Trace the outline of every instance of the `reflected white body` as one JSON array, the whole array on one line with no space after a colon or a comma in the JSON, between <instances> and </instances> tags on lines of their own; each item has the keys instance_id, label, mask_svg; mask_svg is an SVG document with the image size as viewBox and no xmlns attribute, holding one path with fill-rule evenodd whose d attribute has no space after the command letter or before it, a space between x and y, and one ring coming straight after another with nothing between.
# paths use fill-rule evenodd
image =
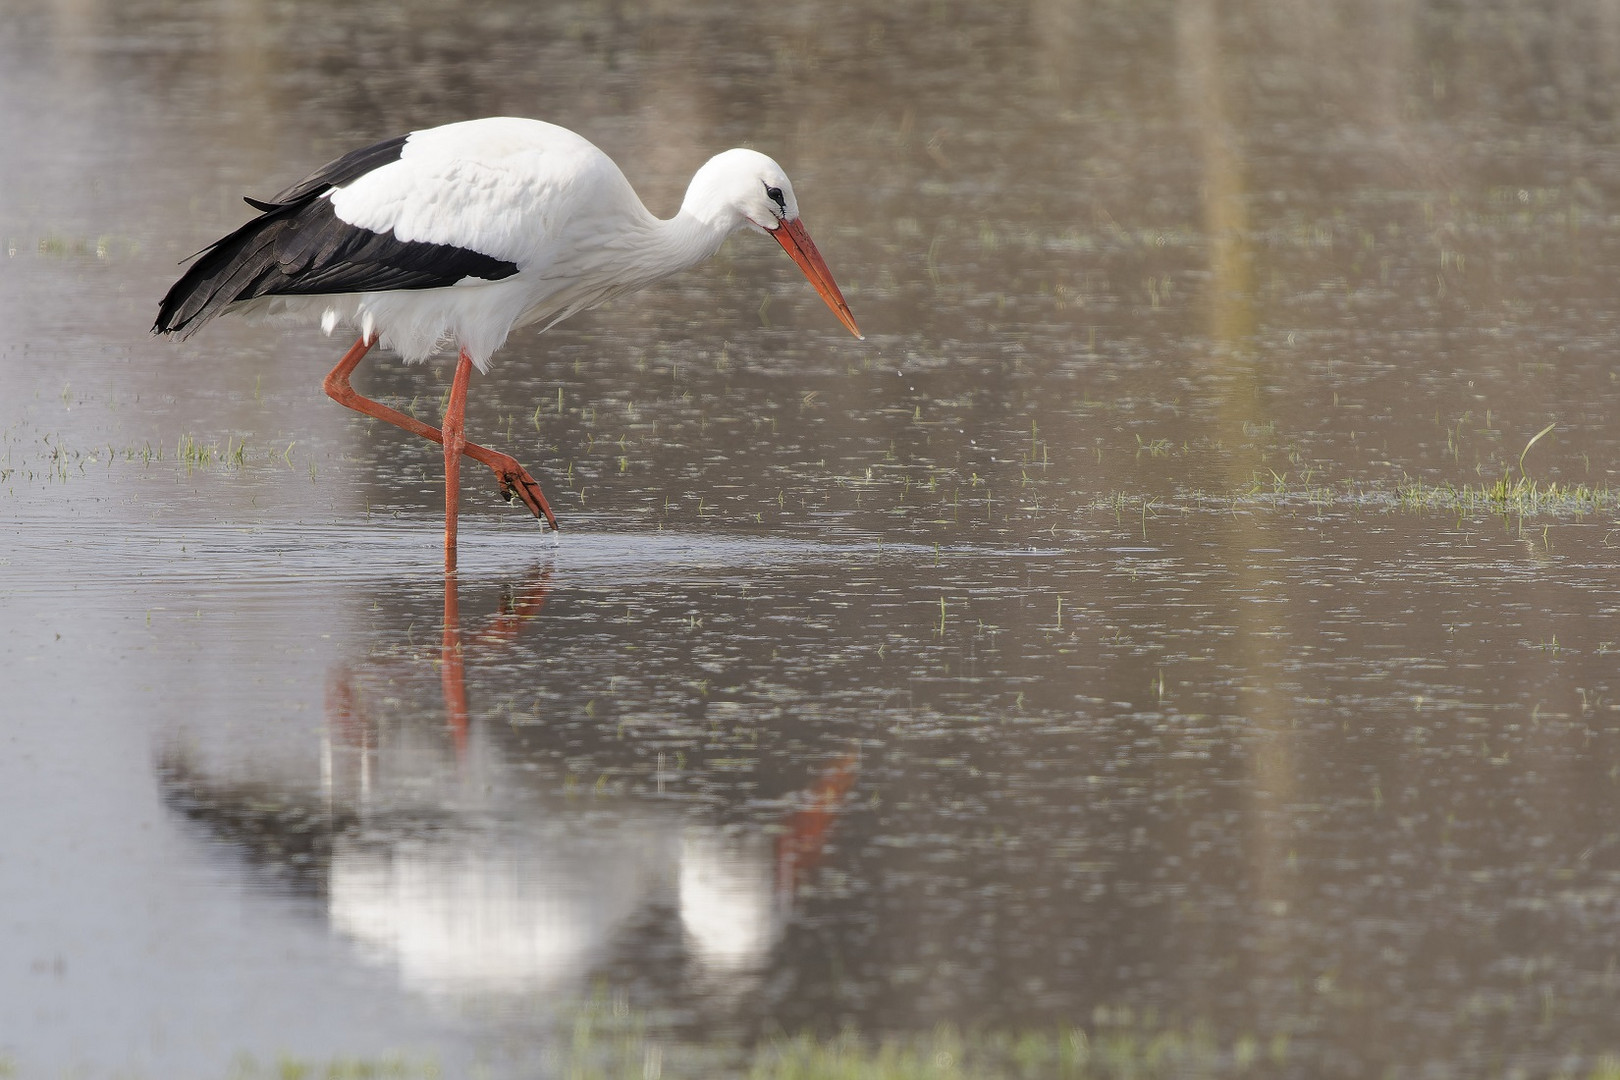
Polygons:
<instances>
[{"instance_id":1,"label":"reflected white body","mask_svg":"<svg viewBox=\"0 0 1620 1080\"><path fill-rule=\"evenodd\" d=\"M711 973L732 975L761 970L784 929L787 904L774 887L772 848L764 836L730 837L712 828L649 820L534 842L533 837L507 845L431 840L379 850L341 843L333 851L329 884L329 916L333 927L398 965L403 980L422 992L460 994L541 992L574 989L609 952L623 926L651 902L675 900L689 954Z\"/></svg>"}]
</instances>

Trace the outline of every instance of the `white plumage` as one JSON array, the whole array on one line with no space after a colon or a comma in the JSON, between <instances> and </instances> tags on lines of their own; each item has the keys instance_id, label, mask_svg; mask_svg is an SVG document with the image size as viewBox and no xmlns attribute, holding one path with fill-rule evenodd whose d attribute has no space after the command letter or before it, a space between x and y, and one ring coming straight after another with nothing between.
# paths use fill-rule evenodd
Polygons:
<instances>
[{"instance_id":1,"label":"white plumage","mask_svg":"<svg viewBox=\"0 0 1620 1080\"><path fill-rule=\"evenodd\" d=\"M510 457L464 442L461 426L469 369L483 370L514 328L536 322L547 325L706 260L738 229L748 226L776 238L846 327L861 336L849 309L802 223L792 185L779 165L761 153L739 148L714 156L693 176L678 214L664 221L650 214L612 159L578 134L538 120L490 117L428 129L361 149L336 160L269 201L249 200L262 214L206 249L163 299L153 331L186 335L221 312L314 317L329 334L340 324L355 328L361 338L327 378L327 392L342 403L446 445L446 561L454 568L457 465L463 452L493 468L504 490L556 525L537 483ZM347 376L377 340L409 361L421 361L448 343L459 349L458 371L442 433L352 392Z\"/></svg>"},{"instance_id":2,"label":"white plumage","mask_svg":"<svg viewBox=\"0 0 1620 1080\"><path fill-rule=\"evenodd\" d=\"M322 195L342 223L402 241L451 246L517 264L518 274L495 282L468 276L443 289L351 292L333 295L265 297L238 303L242 313L265 315L318 313L328 334L341 324L378 340L410 362L421 361L451 342L463 346L479 371L488 372L490 358L516 326L555 322L710 258L734 230L752 222L724 193L730 188L763 198L766 187L782 191L788 218L797 218L797 203L784 170L767 156L739 148L714 157L694 177L679 213L665 222L647 210L618 166L593 144L569 130L536 119L492 118L448 125L410 134L398 158Z\"/></svg>"}]
</instances>

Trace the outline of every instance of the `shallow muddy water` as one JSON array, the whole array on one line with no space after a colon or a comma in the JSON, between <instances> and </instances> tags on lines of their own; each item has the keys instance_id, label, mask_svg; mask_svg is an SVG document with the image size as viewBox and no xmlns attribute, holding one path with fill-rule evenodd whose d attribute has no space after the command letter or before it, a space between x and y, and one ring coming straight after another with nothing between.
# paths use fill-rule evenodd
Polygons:
<instances>
[{"instance_id":1,"label":"shallow muddy water","mask_svg":"<svg viewBox=\"0 0 1620 1080\"><path fill-rule=\"evenodd\" d=\"M1620 373L1614 361L1620 218L1620 10L1611 5L1231 4L573 5L12 1L0 27L0 1075L218 1077L339 1063L412 1075L715 1076L838 1045L920 1052L918 1075L1600 1076L1620 1049ZM739 235L712 265L540 335L520 331L471 390L468 433L523 460L546 488L564 526L553 538L466 472L460 574L440 572L440 454L339 408L319 388L343 344L311 329L217 323L183 344L146 333L178 262L245 219L240 195L266 196L352 146L431 123L502 112L561 121L604 146L663 215L708 153L746 143L778 157L868 339L850 339L773 245ZM378 357L359 370L358 389L435 416L449 373Z\"/></svg>"}]
</instances>

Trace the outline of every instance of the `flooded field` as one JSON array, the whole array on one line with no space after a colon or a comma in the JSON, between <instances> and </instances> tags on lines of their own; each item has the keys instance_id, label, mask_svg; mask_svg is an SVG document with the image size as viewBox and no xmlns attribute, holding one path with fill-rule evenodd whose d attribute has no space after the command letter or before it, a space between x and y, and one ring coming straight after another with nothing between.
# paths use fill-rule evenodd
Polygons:
<instances>
[{"instance_id":1,"label":"flooded field","mask_svg":"<svg viewBox=\"0 0 1620 1080\"><path fill-rule=\"evenodd\" d=\"M1620 1073L1620 322L1620 7L1602 0L1564 5L1106 3L757 5L10 0L0 15L0 1077L541 1076L1158 1077L1611 1077ZM851 339L772 243L739 234L710 265L538 335L521 330L471 388L468 434L526 463L563 521L555 537L466 471L458 575L441 573L441 451L333 405L319 385L348 340L227 319L178 344L147 333L179 262L247 218L240 196L266 197L349 148L433 123L500 113L559 121L604 147L663 216L710 153L747 144L780 159L867 339ZM441 411L450 369L381 357L361 368L356 388L428 419Z\"/></svg>"}]
</instances>

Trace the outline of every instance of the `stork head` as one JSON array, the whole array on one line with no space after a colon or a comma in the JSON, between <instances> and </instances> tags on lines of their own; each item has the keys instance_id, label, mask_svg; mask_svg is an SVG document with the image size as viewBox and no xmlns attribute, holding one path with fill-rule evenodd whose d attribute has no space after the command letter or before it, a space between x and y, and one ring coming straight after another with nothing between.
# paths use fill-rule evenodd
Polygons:
<instances>
[{"instance_id":1,"label":"stork head","mask_svg":"<svg viewBox=\"0 0 1620 1080\"><path fill-rule=\"evenodd\" d=\"M687 192L683 208L707 220L733 228L749 226L760 232L773 232L783 220L797 220L798 207L791 183L782 167L766 155L737 147L714 156L695 174Z\"/></svg>"},{"instance_id":2,"label":"stork head","mask_svg":"<svg viewBox=\"0 0 1620 1080\"><path fill-rule=\"evenodd\" d=\"M751 149L735 148L714 156L694 175L681 210L727 232L747 226L772 236L795 262L841 322L858 338L862 336L831 274L800 219L797 200L786 172L772 159Z\"/></svg>"}]
</instances>

